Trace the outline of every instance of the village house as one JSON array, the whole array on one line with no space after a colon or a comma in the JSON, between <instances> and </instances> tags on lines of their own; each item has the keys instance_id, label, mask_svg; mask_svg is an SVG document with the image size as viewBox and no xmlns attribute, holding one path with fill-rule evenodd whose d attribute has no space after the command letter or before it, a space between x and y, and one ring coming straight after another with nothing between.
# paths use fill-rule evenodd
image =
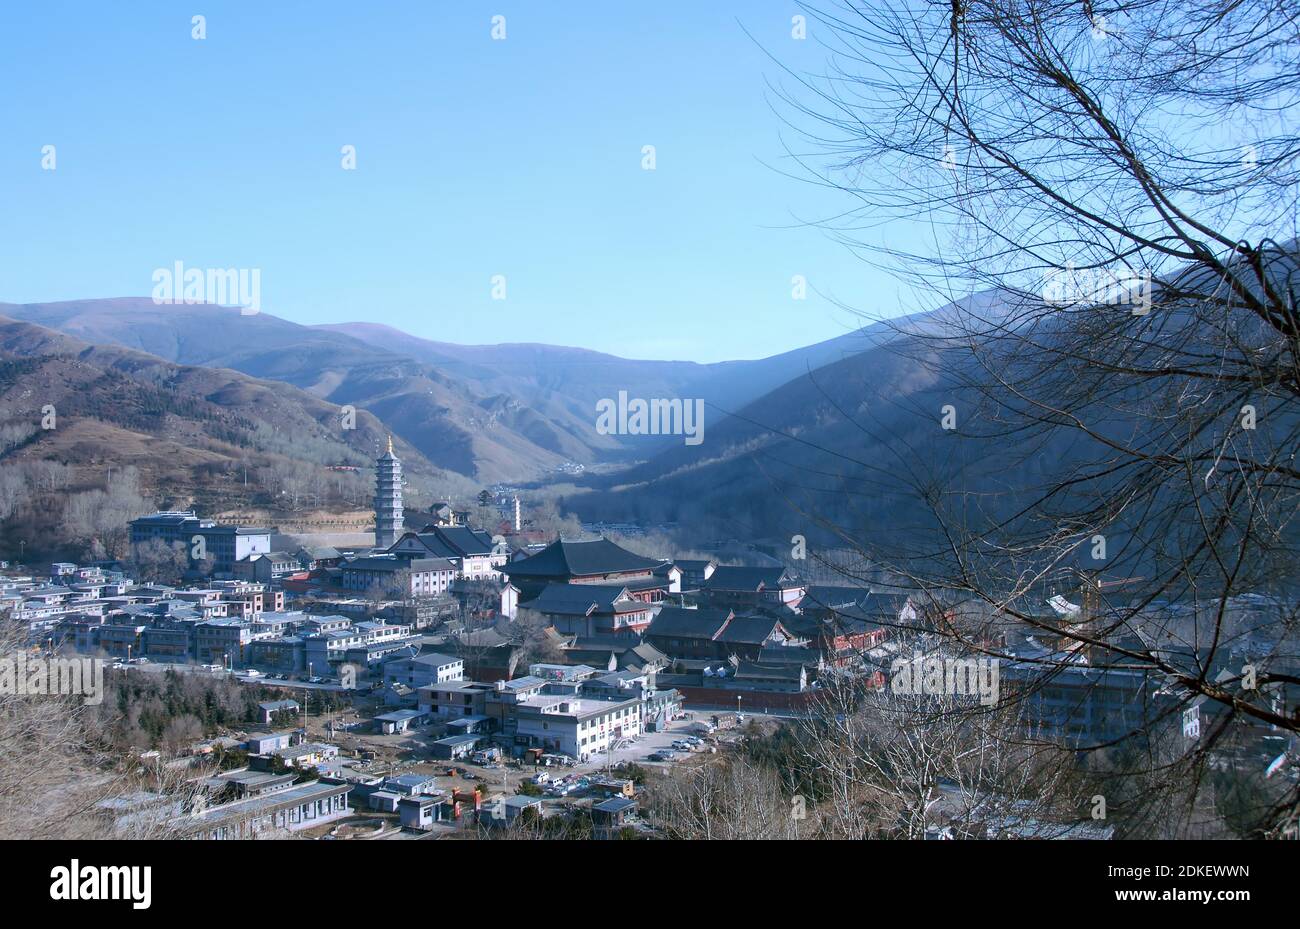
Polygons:
<instances>
[{"instance_id":1,"label":"village house","mask_svg":"<svg viewBox=\"0 0 1300 929\"><path fill-rule=\"evenodd\" d=\"M299 712L300 706L296 701L287 699L259 703L259 712L263 724L271 724L277 714L288 714L293 715Z\"/></svg>"},{"instance_id":2,"label":"village house","mask_svg":"<svg viewBox=\"0 0 1300 929\"><path fill-rule=\"evenodd\" d=\"M676 607L666 607L661 610L645 633L644 640L673 658L724 659L733 655L750 660L755 660L766 646L790 643L797 641L776 618L764 615L738 616L730 609L688 609Z\"/></svg>"},{"instance_id":3,"label":"village house","mask_svg":"<svg viewBox=\"0 0 1300 929\"><path fill-rule=\"evenodd\" d=\"M383 664L383 678L385 685L403 684L415 690L433 684L462 680L464 676L464 661L460 658L443 654L430 652L413 657L391 659Z\"/></svg>"},{"instance_id":4,"label":"village house","mask_svg":"<svg viewBox=\"0 0 1300 929\"><path fill-rule=\"evenodd\" d=\"M236 562L231 572L235 578L268 584L285 576L302 570L296 555L286 552L270 552L253 554Z\"/></svg>"},{"instance_id":5,"label":"village house","mask_svg":"<svg viewBox=\"0 0 1300 929\"><path fill-rule=\"evenodd\" d=\"M449 718L486 715L486 705L487 695L495 689L491 684L465 680L453 680L418 687L417 705L418 709L445 719Z\"/></svg>"},{"instance_id":6,"label":"village house","mask_svg":"<svg viewBox=\"0 0 1300 929\"><path fill-rule=\"evenodd\" d=\"M563 635L586 636L613 635L636 638L650 625L654 610L645 600L633 596L625 585L547 583L538 596L522 605L524 609L533 610L547 617L556 631Z\"/></svg>"},{"instance_id":7,"label":"village house","mask_svg":"<svg viewBox=\"0 0 1300 929\"><path fill-rule=\"evenodd\" d=\"M784 606L792 609L797 607L806 592L806 585L788 569L781 567L759 567L721 566L715 569L701 589L715 606L727 605L756 607L761 606Z\"/></svg>"}]
</instances>

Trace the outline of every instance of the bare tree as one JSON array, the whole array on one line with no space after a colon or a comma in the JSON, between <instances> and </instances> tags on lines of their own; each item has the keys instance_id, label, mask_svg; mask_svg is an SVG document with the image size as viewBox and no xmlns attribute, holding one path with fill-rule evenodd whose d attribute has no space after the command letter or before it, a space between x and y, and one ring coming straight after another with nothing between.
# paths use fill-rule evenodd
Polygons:
<instances>
[{"instance_id":1,"label":"bare tree","mask_svg":"<svg viewBox=\"0 0 1300 929\"><path fill-rule=\"evenodd\" d=\"M533 663L562 662L564 655L550 622L543 614L533 610L522 609L517 612L516 618L497 628L510 642L512 647L509 670L511 678L519 666L527 667Z\"/></svg>"},{"instance_id":2,"label":"bare tree","mask_svg":"<svg viewBox=\"0 0 1300 929\"><path fill-rule=\"evenodd\" d=\"M941 3L848 0L811 9L834 62L824 79L801 78L784 93L812 151L792 153L816 180L847 195L850 208L823 225L866 258L901 275L945 311L898 326L892 345L930 386L909 398L841 412L875 443L872 458L845 465L851 479L877 481L906 516L887 540L868 543L843 518L808 515L860 554L865 570L886 574L930 601L926 627L975 652L1014 662L1025 654L989 626L1010 618L1027 634L1060 646L1039 666L1043 681L1076 663L1146 673L1177 710L1208 700L1211 716L1298 731L1300 719L1283 688L1298 686L1296 515L1300 510L1300 359L1296 230L1300 161L1300 10L1274 0L1091 3L1066 0L965 0ZM990 608L986 624L946 622L950 605L963 597ZM1044 616L1037 606L1050 595L1079 592L1064 617ZM1295 824L1294 788L1271 811L1277 822ZM1189 752L1204 759L1211 747L1202 739Z\"/></svg>"},{"instance_id":3,"label":"bare tree","mask_svg":"<svg viewBox=\"0 0 1300 929\"><path fill-rule=\"evenodd\" d=\"M647 818L659 832L669 838L684 840L765 840L798 838L805 822L799 806L784 794L781 776L772 767L728 756L719 756L715 761L679 768L653 785L643 803Z\"/></svg>"},{"instance_id":4,"label":"bare tree","mask_svg":"<svg viewBox=\"0 0 1300 929\"><path fill-rule=\"evenodd\" d=\"M102 723L109 708L85 706L80 696L21 693L10 687L0 689L0 838L89 838L115 834L122 837L161 838L170 835L170 820L182 811L189 787L165 771L144 781L138 777L138 765L102 740ZM9 660L27 647L21 628L10 622L8 616L0 613L0 657ZM138 801L153 812L127 817ZM120 831L114 824L116 816L123 816Z\"/></svg>"},{"instance_id":5,"label":"bare tree","mask_svg":"<svg viewBox=\"0 0 1300 929\"><path fill-rule=\"evenodd\" d=\"M178 583L189 566L189 561L186 546L178 541L170 544L160 539L150 539L133 545L130 560L131 566L139 577L153 583L172 584Z\"/></svg>"},{"instance_id":6,"label":"bare tree","mask_svg":"<svg viewBox=\"0 0 1300 929\"><path fill-rule=\"evenodd\" d=\"M925 838L928 832L980 838L1013 819L1031 834L1086 818L1079 787L1071 786L1072 767L1070 754L1051 745L1027 741L1015 710L1004 705L978 705L964 698L931 694L898 694L889 689L868 690L841 683L820 691L818 712L800 727L797 752L816 793L817 835L829 838Z\"/></svg>"}]
</instances>

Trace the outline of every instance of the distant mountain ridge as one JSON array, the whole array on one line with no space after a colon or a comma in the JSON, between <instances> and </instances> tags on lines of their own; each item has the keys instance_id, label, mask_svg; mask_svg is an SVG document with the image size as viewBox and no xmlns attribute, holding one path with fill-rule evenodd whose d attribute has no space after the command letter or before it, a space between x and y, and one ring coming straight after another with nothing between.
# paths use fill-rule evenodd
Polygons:
<instances>
[{"instance_id":1,"label":"distant mountain ridge","mask_svg":"<svg viewBox=\"0 0 1300 929\"><path fill-rule=\"evenodd\" d=\"M423 339L387 325L365 322L320 325L313 328L347 334L372 346L406 354L428 363L444 365L449 372L495 389L521 389L553 394L579 403L588 415L598 399L614 397L620 389L644 398L699 397L718 409L729 410L738 408L799 375L866 350L893 336L892 324L874 323L837 337L761 359L703 363L669 360L636 360L585 349L534 343L464 345Z\"/></svg>"},{"instance_id":2,"label":"distant mountain ridge","mask_svg":"<svg viewBox=\"0 0 1300 929\"><path fill-rule=\"evenodd\" d=\"M351 406L374 414L436 465L482 482L536 476L569 461L589 462L618 448L617 442L598 435L574 418L542 417L514 396L480 394L434 367L410 357L376 348L345 335L301 326L265 313L243 316L237 309L207 305L156 305L147 297L46 304L0 305L0 313L102 344L117 345L145 352L175 363L236 370L255 377L286 382L334 404Z\"/></svg>"},{"instance_id":3,"label":"distant mountain ridge","mask_svg":"<svg viewBox=\"0 0 1300 929\"><path fill-rule=\"evenodd\" d=\"M146 488L177 504L204 501L210 511L238 504L245 485L241 469L277 468L290 475L302 461L366 471L387 436L383 423L366 411L358 411L354 429L341 429L339 407L298 389L226 369L178 365L145 353L112 345L97 345L41 326L0 316L0 425L27 433L14 433L0 451L0 461L10 464L26 461L50 461L71 465L91 487L127 465L144 475ZM425 483L445 477L412 446L398 444L409 472ZM41 428L46 407L54 413L53 428Z\"/></svg>"},{"instance_id":4,"label":"distant mountain ridge","mask_svg":"<svg viewBox=\"0 0 1300 929\"><path fill-rule=\"evenodd\" d=\"M330 402L369 410L434 464L479 482L535 480L573 466L614 465L650 455L671 444L659 437L602 435L595 428L596 401L624 392L643 398L703 398L715 411L736 409L801 374L865 349L892 335L882 324L765 359L704 364L679 361L638 361L583 349L536 344L462 345L424 340L375 322L304 326L264 313L244 316L238 309L211 305L155 304L152 299L127 297L26 305L0 304L0 313L100 344L120 345L180 364L232 369L255 377L286 382Z\"/></svg>"}]
</instances>

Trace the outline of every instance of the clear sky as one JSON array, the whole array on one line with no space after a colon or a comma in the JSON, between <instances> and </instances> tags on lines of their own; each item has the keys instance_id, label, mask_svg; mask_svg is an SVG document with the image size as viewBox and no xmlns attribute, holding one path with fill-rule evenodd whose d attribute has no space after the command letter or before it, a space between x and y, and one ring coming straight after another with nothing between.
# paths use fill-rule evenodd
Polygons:
<instances>
[{"instance_id":1,"label":"clear sky","mask_svg":"<svg viewBox=\"0 0 1300 929\"><path fill-rule=\"evenodd\" d=\"M842 334L858 322L821 293L875 316L915 307L900 286L802 222L848 205L805 182L789 178L783 140L800 145L776 114L766 80L783 80L764 48L796 70L821 70L827 55L816 41L791 38L792 3L752 0L673 2L244 2L132 3L45 3L0 5L0 212L0 302L29 302L150 294L153 271L182 260L188 268L260 268L262 310L299 322L381 321L427 338L470 343L529 341L574 345L635 357L707 361L759 357ZM791 300L791 278L800 273L814 290L803 303ZM506 275L506 300L491 299L491 278ZM195 13L206 16L206 40L190 37ZM506 17L506 40L493 41L491 18ZM356 146L356 170L341 168L344 145ZM641 168L644 145L655 145L656 170ZM45 145L55 145L56 170L41 169Z\"/></svg>"}]
</instances>

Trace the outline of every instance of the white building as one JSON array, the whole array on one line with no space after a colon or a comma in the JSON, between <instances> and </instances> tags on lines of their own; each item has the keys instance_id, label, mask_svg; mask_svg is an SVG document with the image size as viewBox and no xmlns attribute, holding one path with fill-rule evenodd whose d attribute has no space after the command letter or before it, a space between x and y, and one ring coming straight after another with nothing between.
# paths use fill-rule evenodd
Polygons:
<instances>
[{"instance_id":1,"label":"white building","mask_svg":"<svg viewBox=\"0 0 1300 929\"><path fill-rule=\"evenodd\" d=\"M580 760L586 760L593 754L606 751L614 740L639 736L642 730L641 700L610 701L582 699L566 695L536 694L518 703L513 709L517 725L516 735L531 746L565 754Z\"/></svg>"},{"instance_id":2,"label":"white building","mask_svg":"<svg viewBox=\"0 0 1300 929\"><path fill-rule=\"evenodd\" d=\"M389 686L399 683L415 689L441 683L464 680L464 661L458 657L435 653L427 653L412 658L394 659L385 663L383 669L384 683Z\"/></svg>"}]
</instances>

